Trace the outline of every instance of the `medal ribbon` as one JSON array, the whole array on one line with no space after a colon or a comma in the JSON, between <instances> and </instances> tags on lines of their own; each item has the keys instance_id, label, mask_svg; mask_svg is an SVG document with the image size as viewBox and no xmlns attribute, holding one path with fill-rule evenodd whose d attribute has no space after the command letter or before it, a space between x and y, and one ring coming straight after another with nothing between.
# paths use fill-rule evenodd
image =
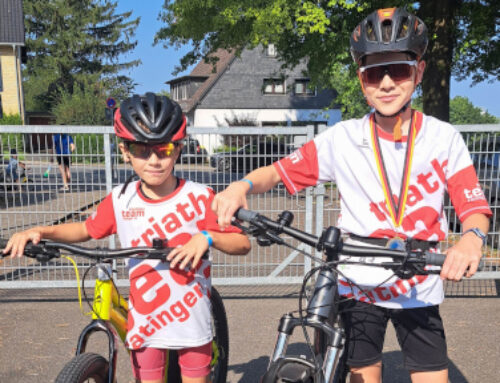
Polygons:
<instances>
[{"instance_id":1,"label":"medal ribbon","mask_svg":"<svg viewBox=\"0 0 500 383\"><path fill-rule=\"evenodd\" d=\"M386 203L393 223L395 227L401 226L408 194L411 170L416 134L417 133L416 124L417 118L413 119L416 112L412 111L410 123L410 129L408 135L404 166L403 170L400 193L398 199L399 204L394 200L394 196L391 189L380 146L379 138L376 125L374 119L374 114L371 115L370 120L371 137L374 150L375 158L379 175L381 181Z\"/></svg>"}]
</instances>

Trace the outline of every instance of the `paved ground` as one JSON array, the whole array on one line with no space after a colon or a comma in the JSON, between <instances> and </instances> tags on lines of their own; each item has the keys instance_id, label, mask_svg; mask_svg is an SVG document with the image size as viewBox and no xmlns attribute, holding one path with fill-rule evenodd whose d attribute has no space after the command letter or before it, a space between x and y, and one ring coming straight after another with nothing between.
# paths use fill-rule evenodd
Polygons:
<instances>
[{"instance_id":1,"label":"paved ground","mask_svg":"<svg viewBox=\"0 0 500 383\"><path fill-rule=\"evenodd\" d=\"M0 382L16 382L41 383L52 382L61 368L73 355L79 331L88 323L88 318L81 315L74 290L59 289L55 290L0 290ZM492 281L471 281L467 284L447 285L447 298L442 306L442 312L449 341L450 383L498 382L500 374L498 363L500 359L500 284ZM220 287L228 314L230 333L230 355L228 382L255 383L265 370L275 340L278 319L284 311L297 309L296 287L257 288L253 287ZM384 383L410 382L402 367L393 330L389 329L384 354L385 370ZM125 350L121 347L119 358L119 371L118 382L132 382L129 364ZM307 352L299 331L290 342L289 350L296 355ZM106 350L106 344L96 341L90 346L94 350Z\"/></svg>"}]
</instances>

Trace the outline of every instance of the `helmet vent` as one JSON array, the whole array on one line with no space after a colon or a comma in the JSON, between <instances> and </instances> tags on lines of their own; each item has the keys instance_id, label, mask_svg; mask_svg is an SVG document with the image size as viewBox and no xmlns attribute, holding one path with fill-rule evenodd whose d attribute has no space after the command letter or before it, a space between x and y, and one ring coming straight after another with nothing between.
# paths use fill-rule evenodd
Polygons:
<instances>
[{"instance_id":1,"label":"helmet vent","mask_svg":"<svg viewBox=\"0 0 500 383\"><path fill-rule=\"evenodd\" d=\"M368 21L366 26L366 30L367 40L370 41L377 41L375 33L373 26L373 23L370 21Z\"/></svg>"},{"instance_id":2,"label":"helmet vent","mask_svg":"<svg viewBox=\"0 0 500 383\"><path fill-rule=\"evenodd\" d=\"M408 17L402 17L401 24L400 22L399 30L396 37L396 40L400 40L408 37L409 33L410 25L409 27L410 21Z\"/></svg>"},{"instance_id":3,"label":"helmet vent","mask_svg":"<svg viewBox=\"0 0 500 383\"><path fill-rule=\"evenodd\" d=\"M391 20L384 20L381 24L382 37L382 41L385 43L391 42L392 32L392 24Z\"/></svg>"}]
</instances>

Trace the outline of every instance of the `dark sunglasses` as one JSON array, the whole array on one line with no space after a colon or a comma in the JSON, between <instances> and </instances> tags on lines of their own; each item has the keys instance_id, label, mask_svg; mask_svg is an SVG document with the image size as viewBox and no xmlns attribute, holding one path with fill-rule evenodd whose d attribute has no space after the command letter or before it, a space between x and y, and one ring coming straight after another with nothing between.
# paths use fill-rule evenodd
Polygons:
<instances>
[{"instance_id":1,"label":"dark sunglasses","mask_svg":"<svg viewBox=\"0 0 500 383\"><path fill-rule=\"evenodd\" d=\"M408 80L412 75L412 68L416 67L417 61L397 61L380 64L367 65L359 68L363 82L367 84L377 84L383 79L386 74L390 76L393 81L398 82Z\"/></svg>"},{"instance_id":2,"label":"dark sunglasses","mask_svg":"<svg viewBox=\"0 0 500 383\"><path fill-rule=\"evenodd\" d=\"M148 159L151 155L153 151L159 159L170 157L174 152L175 147L179 146L181 142L171 142L153 145L148 144L139 142L127 142L126 146L129 152L135 157L142 159Z\"/></svg>"}]
</instances>

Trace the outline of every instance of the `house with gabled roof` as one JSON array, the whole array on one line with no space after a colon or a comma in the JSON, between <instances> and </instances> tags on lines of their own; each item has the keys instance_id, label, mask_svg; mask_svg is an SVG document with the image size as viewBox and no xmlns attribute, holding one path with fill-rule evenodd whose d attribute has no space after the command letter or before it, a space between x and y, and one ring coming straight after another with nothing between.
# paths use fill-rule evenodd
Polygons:
<instances>
[{"instance_id":1,"label":"house with gabled roof","mask_svg":"<svg viewBox=\"0 0 500 383\"><path fill-rule=\"evenodd\" d=\"M231 121L235 119L253 121L256 126L332 125L341 119L340 109L331 106L336 95L333 89L318 89L311 87L304 62L292 69L282 69L282 63L277 56L273 45L264 48L244 49L239 57L225 50L220 50L215 53L218 60L215 66L203 60L197 64L190 74L167 81L170 86L170 96L180 104L188 119L188 125L199 127L212 127L229 126Z\"/></svg>"},{"instance_id":2,"label":"house with gabled roof","mask_svg":"<svg viewBox=\"0 0 500 383\"><path fill-rule=\"evenodd\" d=\"M0 0L0 115L7 114L19 114L24 122L24 101L22 85L21 63L23 48L25 44L24 19L22 0Z\"/></svg>"}]
</instances>

